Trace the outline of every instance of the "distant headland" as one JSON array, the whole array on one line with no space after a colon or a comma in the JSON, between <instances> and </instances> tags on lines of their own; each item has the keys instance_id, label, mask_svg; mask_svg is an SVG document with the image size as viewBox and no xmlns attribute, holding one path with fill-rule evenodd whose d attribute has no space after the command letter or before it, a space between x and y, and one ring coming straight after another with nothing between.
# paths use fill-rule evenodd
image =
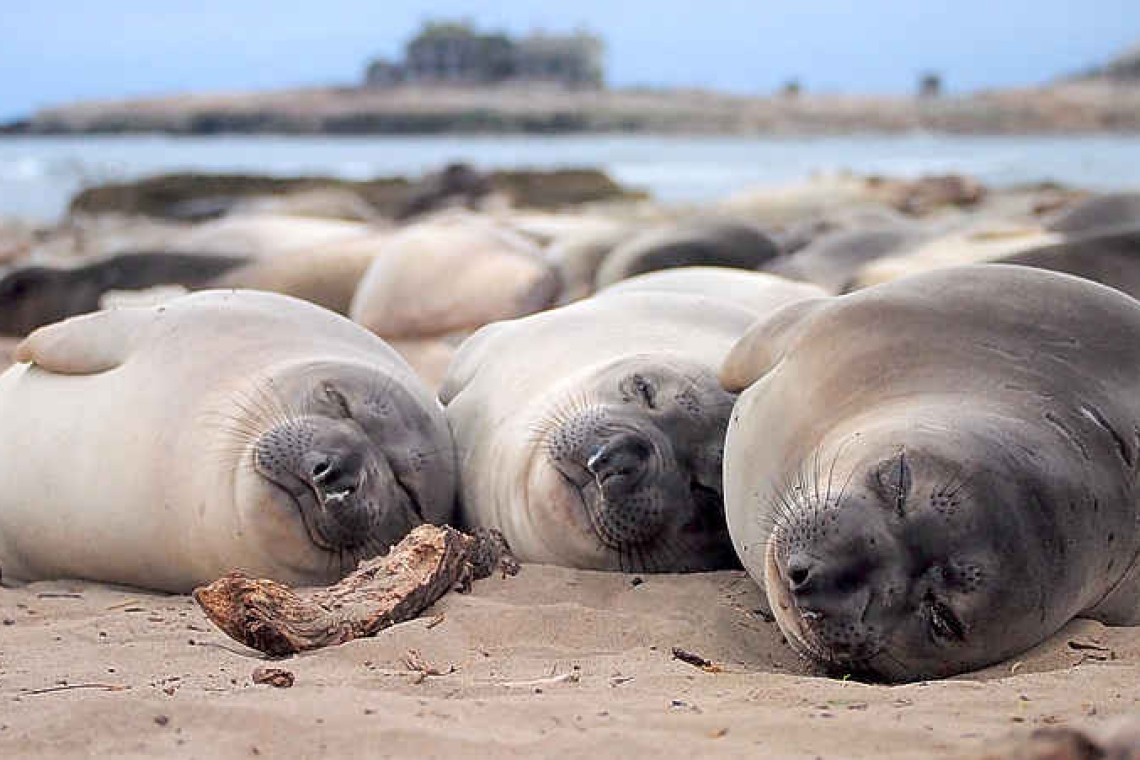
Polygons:
<instances>
[{"instance_id":1,"label":"distant headland","mask_svg":"<svg viewBox=\"0 0 1140 760\"><path fill-rule=\"evenodd\" d=\"M815 134L929 132L955 134L1082 134L1140 132L1140 46L1094 69L1060 77L1044 86L947 95L939 72L922 72L912 96L896 96L810 92L793 78L777 92L762 97L696 90L605 87L604 41L584 29L566 35L536 34L520 38L479 30L467 22L429 22L406 44L402 60L372 59L358 85L244 93L193 93L115 101L91 101L42 109L26 119L0 125L0 134L75 134L158 133L181 135L248 134L307 134L336 135L470 133L584 133L633 132L671 134Z\"/></svg>"}]
</instances>

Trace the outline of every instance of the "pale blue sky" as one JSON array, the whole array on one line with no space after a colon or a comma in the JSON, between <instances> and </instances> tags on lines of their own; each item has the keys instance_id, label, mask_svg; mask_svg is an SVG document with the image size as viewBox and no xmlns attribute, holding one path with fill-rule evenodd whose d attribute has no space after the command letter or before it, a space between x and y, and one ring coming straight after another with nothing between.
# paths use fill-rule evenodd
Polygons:
<instances>
[{"instance_id":1,"label":"pale blue sky","mask_svg":"<svg viewBox=\"0 0 1140 760\"><path fill-rule=\"evenodd\" d=\"M484 26L521 34L540 27L553 32L585 24L607 40L607 73L610 84L696 86L758 93L769 92L794 75L810 90L908 92L922 69L940 69L949 88L957 91L1036 83L1095 62L1140 41L1140 0L732 0L697 2L690 0L438 0L429 3L406 0L197 0L179 3L150 0L0 0L0 120L25 115L37 107L86 98L108 98L199 90L241 90L356 81L367 59L377 53L396 57L424 18L467 17Z\"/></svg>"}]
</instances>

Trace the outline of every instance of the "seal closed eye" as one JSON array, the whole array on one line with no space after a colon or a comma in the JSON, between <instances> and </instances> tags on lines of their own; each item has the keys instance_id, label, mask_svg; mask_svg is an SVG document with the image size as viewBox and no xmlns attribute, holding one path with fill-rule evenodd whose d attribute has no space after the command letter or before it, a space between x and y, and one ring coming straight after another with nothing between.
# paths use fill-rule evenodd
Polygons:
<instances>
[{"instance_id":1,"label":"seal closed eye","mask_svg":"<svg viewBox=\"0 0 1140 760\"><path fill-rule=\"evenodd\" d=\"M732 344L757 317L754 311L691 292L649 290L610 291L563 308L481 329L461 347L439 394L456 439L461 471L460 519L468 526L501 529L519 559L581 568L646 572L696 571L736 566L724 523L721 478L723 440L734 397L719 387L714 371ZM755 273L717 274L745 287L757 308L774 300L785 302L803 297L806 287Z\"/></svg>"},{"instance_id":2,"label":"seal closed eye","mask_svg":"<svg viewBox=\"0 0 1140 760\"><path fill-rule=\"evenodd\" d=\"M16 349L17 364L0 377L0 455L11 462L0 498L0 560L6 581L77 577L183 593L235 570L296 585L328 584L354 568L359 560L382 553L419 523L448 521L456 498L454 448L441 411L407 364L380 339L342 317L294 298L246 291L205 291L150 308L125 308L79 317L38 330ZM43 482L53 483L45 501Z\"/></svg>"},{"instance_id":3,"label":"seal closed eye","mask_svg":"<svg viewBox=\"0 0 1140 760\"><path fill-rule=\"evenodd\" d=\"M741 390L725 444L725 499L729 531L745 567L764 588L776 619L792 646L825 670L896 681L948 676L992 664L1030 649L1079 615L1114 624L1140 623L1140 534L1137 530L1136 451L1140 436L1140 303L1115 291L1078 278L1015 266L987 265L939 270L836 298L801 302L760 321L729 355L720 375L728 390Z\"/></svg>"}]
</instances>

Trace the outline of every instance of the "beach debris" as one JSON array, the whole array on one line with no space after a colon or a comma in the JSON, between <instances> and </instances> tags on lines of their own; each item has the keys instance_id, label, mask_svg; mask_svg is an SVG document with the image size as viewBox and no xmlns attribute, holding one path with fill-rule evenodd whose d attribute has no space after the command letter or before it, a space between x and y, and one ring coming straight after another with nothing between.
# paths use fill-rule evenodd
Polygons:
<instances>
[{"instance_id":1,"label":"beach debris","mask_svg":"<svg viewBox=\"0 0 1140 760\"><path fill-rule=\"evenodd\" d=\"M392 625L415 618L450 589L465 590L473 579L487 578L498 566L505 575L517 572L518 566L498 531L482 531L470 536L446 526L420 525L384 556L363 561L354 572L332 586L296 592L284 585L268 579L252 579L235 571L207 586L195 589L193 596L210 620L227 635L247 646L273 656L284 656L371 636Z\"/></svg>"},{"instance_id":2,"label":"beach debris","mask_svg":"<svg viewBox=\"0 0 1140 760\"><path fill-rule=\"evenodd\" d=\"M294 674L287 670L281 668L269 667L258 667L251 673L251 680L256 684L270 685L276 688L289 688L293 686L295 681Z\"/></svg>"},{"instance_id":3,"label":"beach debris","mask_svg":"<svg viewBox=\"0 0 1140 760\"><path fill-rule=\"evenodd\" d=\"M721 668L711 661L701 656L677 647L672 647L672 658L686 663L710 673L718 673L723 672Z\"/></svg>"},{"instance_id":4,"label":"beach debris","mask_svg":"<svg viewBox=\"0 0 1140 760\"><path fill-rule=\"evenodd\" d=\"M107 691L123 691L128 690L132 687L125 685L121 685L98 683L81 683L77 684L67 684L31 690L23 693L26 695L40 695L52 693L76 690L93 689Z\"/></svg>"},{"instance_id":5,"label":"beach debris","mask_svg":"<svg viewBox=\"0 0 1140 760\"><path fill-rule=\"evenodd\" d=\"M441 614L428 621L425 627L428 631L432 629L444 622L445 618L445 614Z\"/></svg>"},{"instance_id":6,"label":"beach debris","mask_svg":"<svg viewBox=\"0 0 1140 760\"><path fill-rule=\"evenodd\" d=\"M427 664L418 650L410 649L405 652L403 659L404 663L408 670L414 673L413 683L416 684L422 683L428 676L442 676L454 673L456 669L454 665L449 666L448 671L443 671L433 666Z\"/></svg>"},{"instance_id":7,"label":"beach debris","mask_svg":"<svg viewBox=\"0 0 1140 760\"><path fill-rule=\"evenodd\" d=\"M1086 661L1101 662L1111 661L1116 659L1116 655L1115 651L1094 641L1069 640L1067 643L1069 649L1073 650L1080 655L1073 667L1084 664Z\"/></svg>"},{"instance_id":8,"label":"beach debris","mask_svg":"<svg viewBox=\"0 0 1140 760\"><path fill-rule=\"evenodd\" d=\"M571 670L565 673L537 679L522 681L516 681L500 682L500 685L506 688L534 688L548 685L552 685L560 683L580 683L580 670L578 666L573 666Z\"/></svg>"}]
</instances>

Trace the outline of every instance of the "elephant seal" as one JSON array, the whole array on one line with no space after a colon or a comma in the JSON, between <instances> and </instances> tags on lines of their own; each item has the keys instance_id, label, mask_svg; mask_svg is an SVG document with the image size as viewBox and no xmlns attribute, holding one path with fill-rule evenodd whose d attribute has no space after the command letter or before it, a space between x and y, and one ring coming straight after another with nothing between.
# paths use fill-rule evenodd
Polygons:
<instances>
[{"instance_id":1,"label":"elephant seal","mask_svg":"<svg viewBox=\"0 0 1140 760\"><path fill-rule=\"evenodd\" d=\"M909 227L879 227L873 228L837 231L819 238L793 254L775 259L762 267L762 271L795 280L814 283L834 294L843 293L859 268L871 261L889 255L918 240L921 234Z\"/></svg>"},{"instance_id":2,"label":"elephant seal","mask_svg":"<svg viewBox=\"0 0 1140 760\"><path fill-rule=\"evenodd\" d=\"M382 228L359 222L264 213L233 215L194 225L185 230L168 236L162 250L174 252L212 253L224 255L240 255L257 258L264 258L367 237Z\"/></svg>"},{"instance_id":3,"label":"elephant seal","mask_svg":"<svg viewBox=\"0 0 1140 760\"><path fill-rule=\"evenodd\" d=\"M978 223L929 239L924 239L891 255L875 259L858 269L848 284L846 290L856 290L934 269L995 261L1022 252L1062 242L1065 238L1058 233L1048 232L1038 227L991 221Z\"/></svg>"},{"instance_id":4,"label":"elephant seal","mask_svg":"<svg viewBox=\"0 0 1140 760\"><path fill-rule=\"evenodd\" d=\"M1009 256L995 262L1040 268L1074 275L1112 287L1136 298L1140 298L1140 223L1130 228L1118 228L1069 237L1062 242Z\"/></svg>"},{"instance_id":5,"label":"elephant seal","mask_svg":"<svg viewBox=\"0 0 1140 760\"><path fill-rule=\"evenodd\" d=\"M0 565L6 582L73 577L182 593L234 570L295 585L328 584L355 567L358 560L381 553L419 523L448 521L456 498L454 451L442 412L404 362L379 339L344 318L298 300L272 294L235 291L203 291L154 307L96 312L39 329L16 348L17 364L0 376L0 455L5 463L0 500Z\"/></svg>"},{"instance_id":6,"label":"elephant seal","mask_svg":"<svg viewBox=\"0 0 1140 760\"><path fill-rule=\"evenodd\" d=\"M727 219L719 220L711 219L686 222L672 226L644 231L616 247L604 260L598 270L595 284L598 289L633 276L662 269L686 266L719 266L754 270L781 254L777 244L763 232L749 223Z\"/></svg>"},{"instance_id":7,"label":"elephant seal","mask_svg":"<svg viewBox=\"0 0 1140 760\"><path fill-rule=\"evenodd\" d=\"M137 290L162 285L200 286L225 272L245 264L247 259L235 256L203 255L177 253L138 252L123 254L79 267L28 266L12 270L0 280L0 335L22 336L41 326L73 316L98 310L101 298L105 293L115 290Z\"/></svg>"},{"instance_id":8,"label":"elephant seal","mask_svg":"<svg viewBox=\"0 0 1140 760\"><path fill-rule=\"evenodd\" d=\"M1047 225L1048 230L1068 234L1079 234L1123 226L1140 227L1140 192L1120 192L1096 196L1083 201L1055 215Z\"/></svg>"},{"instance_id":9,"label":"elephant seal","mask_svg":"<svg viewBox=\"0 0 1140 760\"><path fill-rule=\"evenodd\" d=\"M393 235L384 253L373 262L359 283L350 308L351 318L386 339L421 339L470 332L490 322L523 316L553 305L562 289L555 269L541 257L538 249L520 236L477 215L456 212L412 225Z\"/></svg>"},{"instance_id":10,"label":"elephant seal","mask_svg":"<svg viewBox=\"0 0 1140 760\"><path fill-rule=\"evenodd\" d=\"M460 511L464 526L499 528L520 560L589 569L649 572L699 571L736 565L723 523L721 456L724 433L734 397L719 388L715 372L729 349L757 317L753 312L698 296L678 293L632 292L592 298L532 316L486 326L462 344L438 393L455 437L461 476Z\"/></svg>"},{"instance_id":11,"label":"elephant seal","mask_svg":"<svg viewBox=\"0 0 1140 760\"><path fill-rule=\"evenodd\" d=\"M598 292L596 297L635 292L657 292L680 293L703 296L722 304L729 304L752 311L758 315L765 315L790 302L827 295L826 291L815 285L790 281L775 275L724 267L680 267L643 274L621 281Z\"/></svg>"},{"instance_id":12,"label":"elephant seal","mask_svg":"<svg viewBox=\"0 0 1140 760\"><path fill-rule=\"evenodd\" d=\"M1080 614L1112 625L1140 623L1140 589L1137 479L1140 467L1140 304L1112 289L1066 275L1015 266L977 265L926 273L845 296L798 302L760 321L733 350L722 367L722 384L740 394L725 441L725 493L728 528L743 565L762 586L784 635L802 655L828 670L893 681L947 676L995 663L1031 648Z\"/></svg>"},{"instance_id":13,"label":"elephant seal","mask_svg":"<svg viewBox=\"0 0 1140 760\"><path fill-rule=\"evenodd\" d=\"M209 287L220 289L232 288L258 290L292 296L321 306L337 313L347 316L357 289L366 272L376 259L385 253L392 235L383 231L376 231L362 237L343 241L334 241L311 248L287 252L275 256L258 259L220 275L209 283Z\"/></svg>"},{"instance_id":14,"label":"elephant seal","mask_svg":"<svg viewBox=\"0 0 1140 760\"><path fill-rule=\"evenodd\" d=\"M0 337L0 374L14 363L14 355L15 349L19 342L19 339Z\"/></svg>"},{"instance_id":15,"label":"elephant seal","mask_svg":"<svg viewBox=\"0 0 1140 760\"><path fill-rule=\"evenodd\" d=\"M633 236L634 232L625 226L618 226L607 229L595 229L567 235L554 240L546 250L548 260L558 269L563 285L561 303L568 303L588 297L593 293L598 270L608 255L619 245Z\"/></svg>"}]
</instances>

